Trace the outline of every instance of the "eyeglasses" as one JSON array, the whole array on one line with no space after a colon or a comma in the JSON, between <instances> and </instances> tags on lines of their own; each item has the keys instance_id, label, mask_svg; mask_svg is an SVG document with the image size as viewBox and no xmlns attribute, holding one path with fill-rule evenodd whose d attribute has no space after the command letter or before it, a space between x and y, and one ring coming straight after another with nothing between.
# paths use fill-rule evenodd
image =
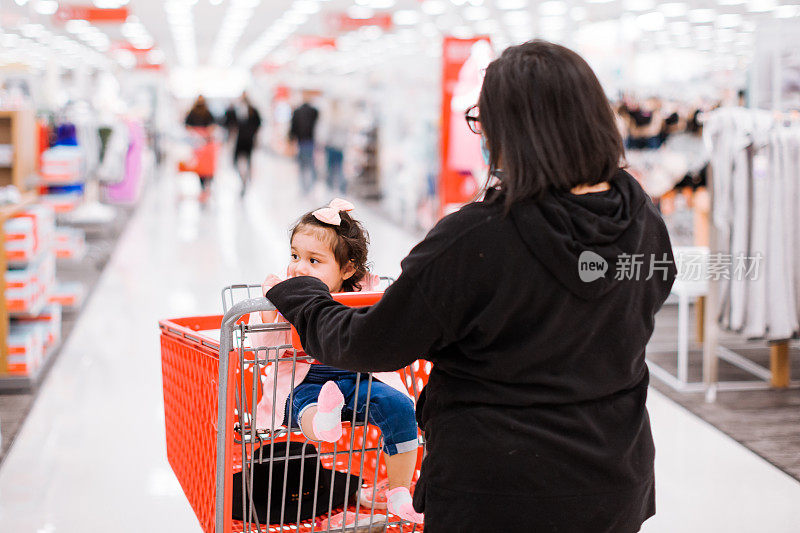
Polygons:
<instances>
[{"instance_id":1,"label":"eyeglasses","mask_svg":"<svg viewBox=\"0 0 800 533\"><path fill-rule=\"evenodd\" d=\"M482 130L480 122L478 106L474 105L466 110L465 115L465 119L469 128L473 133L477 134L481 134Z\"/></svg>"}]
</instances>

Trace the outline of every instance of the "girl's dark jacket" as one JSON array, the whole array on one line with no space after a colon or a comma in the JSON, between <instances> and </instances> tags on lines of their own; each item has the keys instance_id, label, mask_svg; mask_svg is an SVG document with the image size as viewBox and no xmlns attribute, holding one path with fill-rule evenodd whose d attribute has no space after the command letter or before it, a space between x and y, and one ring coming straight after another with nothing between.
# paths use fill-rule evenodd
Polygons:
<instances>
[{"instance_id":1,"label":"girl's dark jacket","mask_svg":"<svg viewBox=\"0 0 800 533\"><path fill-rule=\"evenodd\" d=\"M297 329L305 350L325 364L355 371L394 371L422 357L434 364L417 406L417 417L428 444L414 498L415 508L426 513L425 532L637 532L642 522L654 514L654 447L645 403L648 383L645 348L654 328L654 316L669 294L676 273L669 238L662 218L636 181L622 170L613 178L610 191L580 195L550 192L541 200L516 203L506 216L501 203L476 202L441 220L402 262L402 273L377 304L366 308L349 309L332 300L323 282L309 277L292 278L273 287L266 296Z\"/></svg>"}]
</instances>

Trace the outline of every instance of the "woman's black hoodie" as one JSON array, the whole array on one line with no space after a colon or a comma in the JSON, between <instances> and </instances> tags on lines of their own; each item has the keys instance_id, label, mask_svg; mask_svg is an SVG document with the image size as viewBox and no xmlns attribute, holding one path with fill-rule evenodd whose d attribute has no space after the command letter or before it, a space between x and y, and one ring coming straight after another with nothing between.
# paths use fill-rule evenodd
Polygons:
<instances>
[{"instance_id":1,"label":"woman's black hoodie","mask_svg":"<svg viewBox=\"0 0 800 533\"><path fill-rule=\"evenodd\" d=\"M417 405L417 418L426 435L427 453L415 494L415 507L425 512L428 532L616 532L637 531L642 522L655 512L653 467L654 449L645 403L649 381L644 349L653 331L654 317L669 293L676 273L668 235L662 218L636 181L622 170L611 182L610 191L578 195L551 191L543 199L516 203L506 215L501 202L476 202L441 220L402 262L402 273L376 306L349 309L332 300L322 281L307 277L293 278L275 286L265 295L297 329L307 352L326 364L355 371L394 371L422 357L433 362L433 369Z\"/></svg>"}]
</instances>

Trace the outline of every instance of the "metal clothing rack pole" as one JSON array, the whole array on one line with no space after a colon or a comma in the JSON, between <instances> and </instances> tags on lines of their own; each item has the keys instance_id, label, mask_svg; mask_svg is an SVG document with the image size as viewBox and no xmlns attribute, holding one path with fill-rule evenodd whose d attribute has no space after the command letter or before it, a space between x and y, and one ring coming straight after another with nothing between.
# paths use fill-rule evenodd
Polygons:
<instances>
[{"instance_id":1,"label":"metal clothing rack pole","mask_svg":"<svg viewBox=\"0 0 800 533\"><path fill-rule=\"evenodd\" d=\"M718 388L718 359L717 354L719 330L717 319L720 285L718 280L708 279L708 294L703 308L704 316L703 357L702 373L706 401L710 403L715 402ZM714 221L713 213L714 197L713 188L714 170L710 164L707 173L707 188L712 212L709 215L709 250L712 255L719 248L718 237L718 231Z\"/></svg>"}]
</instances>

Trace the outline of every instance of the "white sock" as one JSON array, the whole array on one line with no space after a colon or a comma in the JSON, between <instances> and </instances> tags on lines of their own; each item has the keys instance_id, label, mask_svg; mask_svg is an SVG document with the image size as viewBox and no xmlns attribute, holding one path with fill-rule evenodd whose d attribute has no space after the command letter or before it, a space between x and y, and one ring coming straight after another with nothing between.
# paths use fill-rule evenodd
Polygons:
<instances>
[{"instance_id":1,"label":"white sock","mask_svg":"<svg viewBox=\"0 0 800 533\"><path fill-rule=\"evenodd\" d=\"M329 431L335 428L336 426L341 424L341 407L331 412L325 413L318 410L314 417L314 422L315 430L325 431Z\"/></svg>"},{"instance_id":2,"label":"white sock","mask_svg":"<svg viewBox=\"0 0 800 533\"><path fill-rule=\"evenodd\" d=\"M409 490L403 487L387 492L387 502L391 509L400 509L405 503L412 504L412 497Z\"/></svg>"}]
</instances>

